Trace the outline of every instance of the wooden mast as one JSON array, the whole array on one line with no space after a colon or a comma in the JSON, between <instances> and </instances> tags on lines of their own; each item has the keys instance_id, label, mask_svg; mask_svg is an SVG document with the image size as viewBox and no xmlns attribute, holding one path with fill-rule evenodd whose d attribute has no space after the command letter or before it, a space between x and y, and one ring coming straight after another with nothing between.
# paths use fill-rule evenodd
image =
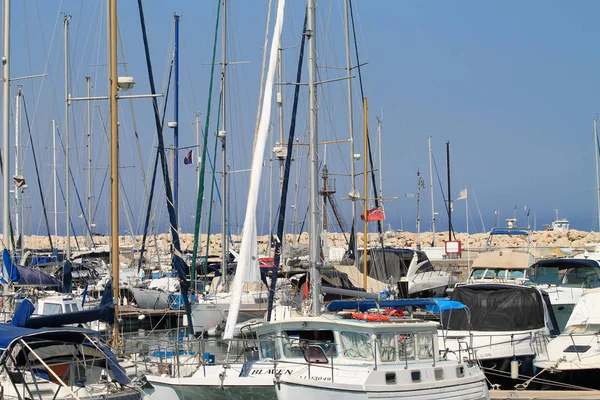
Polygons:
<instances>
[{"instance_id":1,"label":"wooden mast","mask_svg":"<svg viewBox=\"0 0 600 400\"><path fill-rule=\"evenodd\" d=\"M114 350L119 348L119 248L119 198L118 171L119 167L118 152L118 120L117 97L118 88L117 53L117 0L109 0L110 42L109 48L110 52L109 66L110 74L110 165L111 184L110 186L111 196L111 254L112 276L112 286L115 314L112 343Z\"/></svg>"}]
</instances>

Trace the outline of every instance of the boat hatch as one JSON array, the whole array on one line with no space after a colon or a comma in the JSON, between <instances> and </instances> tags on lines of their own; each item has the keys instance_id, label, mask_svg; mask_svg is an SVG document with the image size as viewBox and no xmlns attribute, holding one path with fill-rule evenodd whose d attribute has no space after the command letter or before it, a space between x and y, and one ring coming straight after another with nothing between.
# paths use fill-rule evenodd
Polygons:
<instances>
[{"instance_id":1,"label":"boat hatch","mask_svg":"<svg viewBox=\"0 0 600 400\"><path fill-rule=\"evenodd\" d=\"M563 351L566 353L584 353L588 351L591 347L592 346L586 345L570 345Z\"/></svg>"},{"instance_id":2,"label":"boat hatch","mask_svg":"<svg viewBox=\"0 0 600 400\"><path fill-rule=\"evenodd\" d=\"M303 353L305 361L312 363L321 363L325 364L328 363L328 359L324 352L323 348L318 345L308 345L307 342L303 342L303 344L307 344L303 348Z\"/></svg>"}]
</instances>

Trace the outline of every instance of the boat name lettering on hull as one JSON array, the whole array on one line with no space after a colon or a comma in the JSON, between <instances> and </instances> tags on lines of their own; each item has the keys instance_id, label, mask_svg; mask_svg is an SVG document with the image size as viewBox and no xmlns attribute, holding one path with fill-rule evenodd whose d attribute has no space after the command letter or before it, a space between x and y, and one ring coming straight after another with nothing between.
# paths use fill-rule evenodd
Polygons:
<instances>
[{"instance_id":1,"label":"boat name lettering on hull","mask_svg":"<svg viewBox=\"0 0 600 400\"><path fill-rule=\"evenodd\" d=\"M251 371L251 375L265 375L269 374L270 375L274 375L276 370L272 369L256 369ZM289 369L279 369L276 371L280 372L285 375L290 375L294 372L293 371Z\"/></svg>"}]
</instances>

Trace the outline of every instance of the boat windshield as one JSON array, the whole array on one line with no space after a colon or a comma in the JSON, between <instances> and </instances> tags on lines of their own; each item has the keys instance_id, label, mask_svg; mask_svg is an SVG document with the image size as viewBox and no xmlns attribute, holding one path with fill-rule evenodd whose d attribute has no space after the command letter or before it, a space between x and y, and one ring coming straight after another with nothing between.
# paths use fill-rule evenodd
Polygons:
<instances>
[{"instance_id":1,"label":"boat windshield","mask_svg":"<svg viewBox=\"0 0 600 400\"><path fill-rule=\"evenodd\" d=\"M564 330L566 325L568 321L571 316L575 306L575 304L556 304L551 306L556 319L560 333Z\"/></svg>"},{"instance_id":2,"label":"boat windshield","mask_svg":"<svg viewBox=\"0 0 600 400\"><path fill-rule=\"evenodd\" d=\"M282 341L284 356L290 358L304 358L304 349L309 345L319 345L327 356L336 356L337 353L333 330L291 330L289 331L283 331L283 336Z\"/></svg>"},{"instance_id":3,"label":"boat windshield","mask_svg":"<svg viewBox=\"0 0 600 400\"><path fill-rule=\"evenodd\" d=\"M480 279L495 279L496 277L496 271L487 269L475 269L471 274L471 279L479 280Z\"/></svg>"},{"instance_id":4,"label":"boat windshield","mask_svg":"<svg viewBox=\"0 0 600 400\"><path fill-rule=\"evenodd\" d=\"M532 267L532 273L530 277L530 283L541 285L547 284L565 286L587 287L590 288L600 286L600 280L597 273L596 268L589 266L580 266L569 268L561 268L555 265L550 265L546 266L538 266Z\"/></svg>"},{"instance_id":5,"label":"boat windshield","mask_svg":"<svg viewBox=\"0 0 600 400\"><path fill-rule=\"evenodd\" d=\"M566 328L563 333L569 334L573 333L577 334L578 333L596 333L600 332L600 324L574 324L576 325L571 325Z\"/></svg>"}]
</instances>

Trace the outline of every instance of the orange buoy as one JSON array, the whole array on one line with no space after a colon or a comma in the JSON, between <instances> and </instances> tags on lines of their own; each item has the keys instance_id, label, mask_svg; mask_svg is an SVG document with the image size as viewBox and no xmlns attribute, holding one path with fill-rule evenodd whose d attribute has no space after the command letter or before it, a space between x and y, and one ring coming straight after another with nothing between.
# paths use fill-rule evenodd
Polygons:
<instances>
[{"instance_id":1,"label":"orange buoy","mask_svg":"<svg viewBox=\"0 0 600 400\"><path fill-rule=\"evenodd\" d=\"M384 315L373 314L365 313L352 313L352 318L355 319L362 320L370 322L389 322L390 320L388 316Z\"/></svg>"}]
</instances>

